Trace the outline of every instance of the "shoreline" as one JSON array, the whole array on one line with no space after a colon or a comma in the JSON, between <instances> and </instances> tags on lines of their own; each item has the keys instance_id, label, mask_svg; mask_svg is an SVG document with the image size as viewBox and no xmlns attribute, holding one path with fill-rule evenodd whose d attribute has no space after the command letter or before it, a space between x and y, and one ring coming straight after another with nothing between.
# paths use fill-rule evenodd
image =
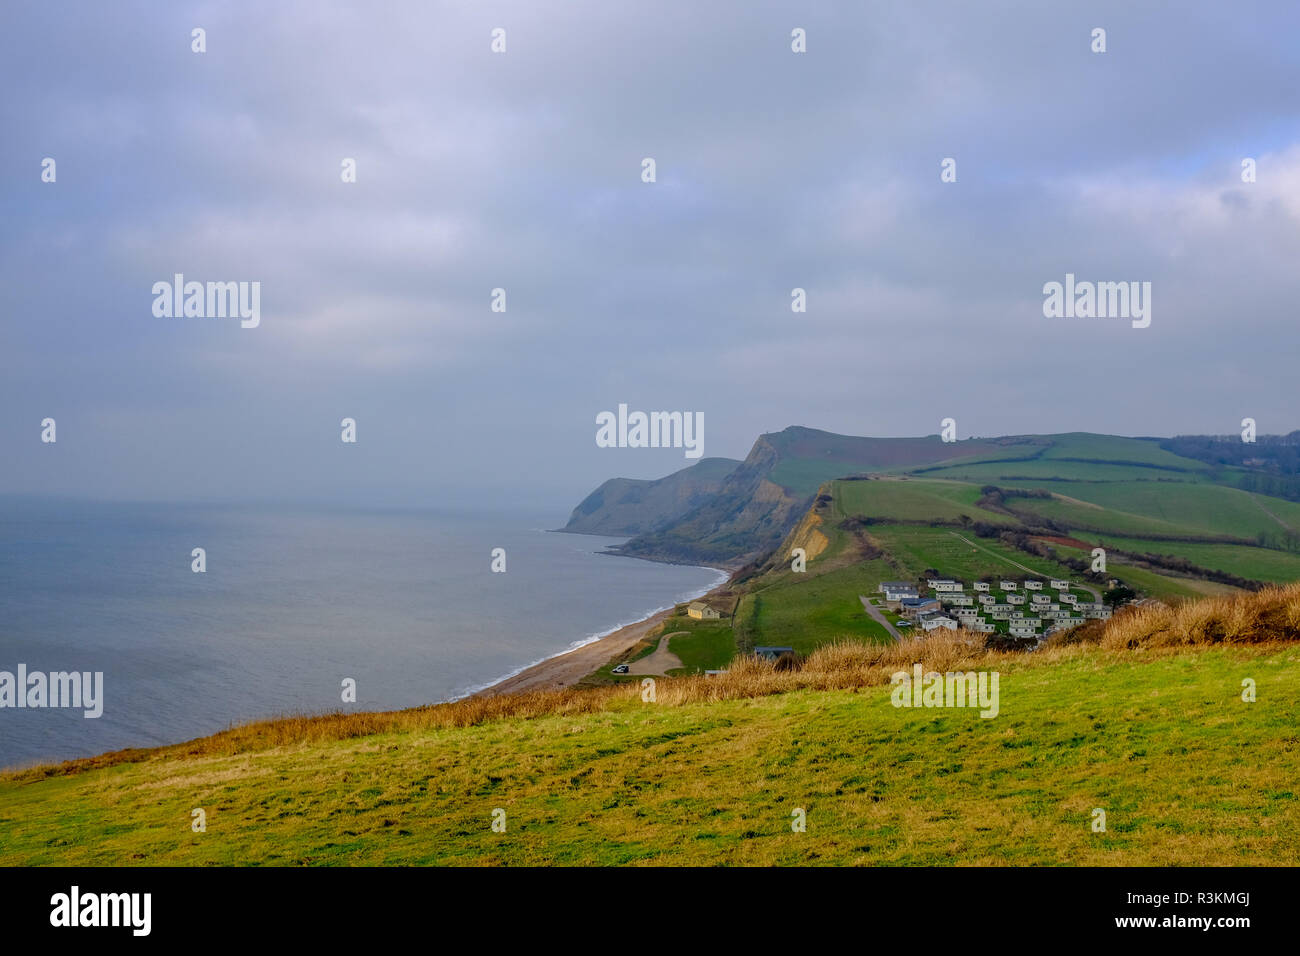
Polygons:
<instances>
[{"instance_id":1,"label":"shoreline","mask_svg":"<svg viewBox=\"0 0 1300 956\"><path fill-rule=\"evenodd\" d=\"M676 605L657 611L645 619L621 627L608 634L540 661L525 668L461 699L508 694L560 689L577 683L613 658L634 646L660 623L671 615Z\"/></svg>"},{"instance_id":2,"label":"shoreline","mask_svg":"<svg viewBox=\"0 0 1300 956\"><path fill-rule=\"evenodd\" d=\"M460 699L537 691L561 689L577 683L612 659L633 647L651 631L670 616L678 605L701 599L723 587L730 578L732 572L719 568L708 568L719 573L722 578L706 589L653 612L645 618L623 625L527 666L484 687L455 699Z\"/></svg>"}]
</instances>

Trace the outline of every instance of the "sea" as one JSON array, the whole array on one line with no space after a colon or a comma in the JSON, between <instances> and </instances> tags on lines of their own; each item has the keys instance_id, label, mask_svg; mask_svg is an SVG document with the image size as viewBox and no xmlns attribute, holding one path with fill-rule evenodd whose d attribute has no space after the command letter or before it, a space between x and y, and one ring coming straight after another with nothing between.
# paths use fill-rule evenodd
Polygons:
<instances>
[{"instance_id":1,"label":"sea","mask_svg":"<svg viewBox=\"0 0 1300 956\"><path fill-rule=\"evenodd\" d=\"M142 504L0 498L0 672L103 672L102 717L86 718L83 710L0 707L0 767L14 767L191 739L252 720L284 715L401 708L459 698L671 605L701 595L727 577L717 569L656 563L600 553L625 539L547 531L564 521L556 515L218 505ZM356 704L342 701L347 680L355 682ZM196 548L203 549L205 571L194 571Z\"/></svg>"}]
</instances>

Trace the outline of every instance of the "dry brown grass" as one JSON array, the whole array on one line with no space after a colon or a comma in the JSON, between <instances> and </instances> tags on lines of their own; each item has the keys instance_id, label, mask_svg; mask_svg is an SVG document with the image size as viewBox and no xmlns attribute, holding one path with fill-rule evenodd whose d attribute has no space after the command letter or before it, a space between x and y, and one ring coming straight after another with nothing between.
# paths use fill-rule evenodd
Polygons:
<instances>
[{"instance_id":1,"label":"dry brown grass","mask_svg":"<svg viewBox=\"0 0 1300 956\"><path fill-rule=\"evenodd\" d=\"M885 645L865 644L855 640L845 640L822 646L811 653L797 669L782 670L772 663L755 657L734 660L726 673L710 677L694 676L676 679L658 689L657 701L673 705L763 696L801 690L842 690L889 684L892 673L909 669L918 661L927 672L991 667L1002 661L1023 660L1024 654L988 650L982 636L963 632L937 631L906 642Z\"/></svg>"},{"instance_id":2,"label":"dry brown grass","mask_svg":"<svg viewBox=\"0 0 1300 956\"><path fill-rule=\"evenodd\" d=\"M988 649L983 635L939 630L899 644L877 645L847 639L818 648L794 669L783 669L758 657L737 658L724 675L656 679L656 699L659 704L676 705L772 695L801 690L846 690L890 684L891 674L920 662L926 672L1045 665L1084 654L1126 654L1138 650L1175 651L1192 645L1269 644L1300 641L1300 583L1260 591L1205 598L1173 606L1154 605L1125 609L1106 622L1090 622L1030 653ZM33 767L2 775L17 780L32 780L145 759L225 755L389 733L469 726L502 719L591 714L640 697L639 682L594 688L576 688L479 697L399 711L290 716L243 725L206 737L163 748L125 750L59 764Z\"/></svg>"},{"instance_id":3,"label":"dry brown grass","mask_svg":"<svg viewBox=\"0 0 1300 956\"><path fill-rule=\"evenodd\" d=\"M1244 592L1205 598L1170 606L1152 605L1129 609L1113 618L1101 632L1099 642L1103 649L1110 651L1226 644L1251 644L1300 640L1300 582L1255 592Z\"/></svg>"},{"instance_id":4,"label":"dry brown grass","mask_svg":"<svg viewBox=\"0 0 1300 956\"><path fill-rule=\"evenodd\" d=\"M466 726L501 719L586 714L604 710L611 698L629 694L626 684L592 689L570 689L467 698L463 700L396 711L351 713L337 712L319 715L293 715L249 723L179 744L159 748L122 750L54 765L42 765L13 771L0 777L28 780L155 758L227 755L304 744L434 728Z\"/></svg>"}]
</instances>

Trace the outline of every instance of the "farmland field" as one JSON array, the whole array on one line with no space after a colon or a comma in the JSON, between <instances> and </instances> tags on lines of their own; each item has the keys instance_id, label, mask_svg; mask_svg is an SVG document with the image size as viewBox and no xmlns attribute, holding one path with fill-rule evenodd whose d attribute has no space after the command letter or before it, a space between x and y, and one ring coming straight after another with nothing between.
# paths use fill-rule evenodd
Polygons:
<instances>
[{"instance_id":1,"label":"farmland field","mask_svg":"<svg viewBox=\"0 0 1300 956\"><path fill-rule=\"evenodd\" d=\"M1110 547L1137 553L1150 553L1185 558L1198 566L1227 572L1256 580L1278 583L1300 580L1300 554L1261 548L1224 544L1153 541L1136 538L1097 536L1100 542Z\"/></svg>"},{"instance_id":2,"label":"farmland field","mask_svg":"<svg viewBox=\"0 0 1300 956\"><path fill-rule=\"evenodd\" d=\"M1141 530L1163 533L1225 535L1250 539L1261 533L1277 533L1288 527L1300 529L1300 504L1261 496L1219 485L1182 482L1117 482L1113 483L1064 482L1051 484L1048 491L1098 505L1125 516L1122 520L1132 520L1132 533L1140 535ZM1075 520L1123 534L1124 530L1113 517L1098 515L1089 520L1090 512L1075 505L1066 510L1061 503L1018 498L1014 506L1069 522ZM1160 532L1159 528L1179 530Z\"/></svg>"},{"instance_id":3,"label":"farmland field","mask_svg":"<svg viewBox=\"0 0 1300 956\"><path fill-rule=\"evenodd\" d=\"M963 514L975 520L998 524L1012 524L1015 520L1009 516L977 507L975 503L981 496L980 487L968 483L919 479L840 481L834 483L834 494L838 510L843 514L922 521L943 520L958 520Z\"/></svg>"}]
</instances>

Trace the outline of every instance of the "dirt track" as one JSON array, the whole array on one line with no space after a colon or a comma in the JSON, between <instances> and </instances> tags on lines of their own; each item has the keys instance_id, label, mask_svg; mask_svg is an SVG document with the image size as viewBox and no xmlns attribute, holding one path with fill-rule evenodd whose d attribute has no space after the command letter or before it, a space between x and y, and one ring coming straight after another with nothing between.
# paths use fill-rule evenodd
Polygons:
<instances>
[{"instance_id":1,"label":"dirt track","mask_svg":"<svg viewBox=\"0 0 1300 956\"><path fill-rule=\"evenodd\" d=\"M668 670L683 667L682 661L669 650L669 642L671 637L689 632L683 631L677 631L662 636L655 651L638 661L630 663L628 673L634 675L645 675L666 676Z\"/></svg>"}]
</instances>

